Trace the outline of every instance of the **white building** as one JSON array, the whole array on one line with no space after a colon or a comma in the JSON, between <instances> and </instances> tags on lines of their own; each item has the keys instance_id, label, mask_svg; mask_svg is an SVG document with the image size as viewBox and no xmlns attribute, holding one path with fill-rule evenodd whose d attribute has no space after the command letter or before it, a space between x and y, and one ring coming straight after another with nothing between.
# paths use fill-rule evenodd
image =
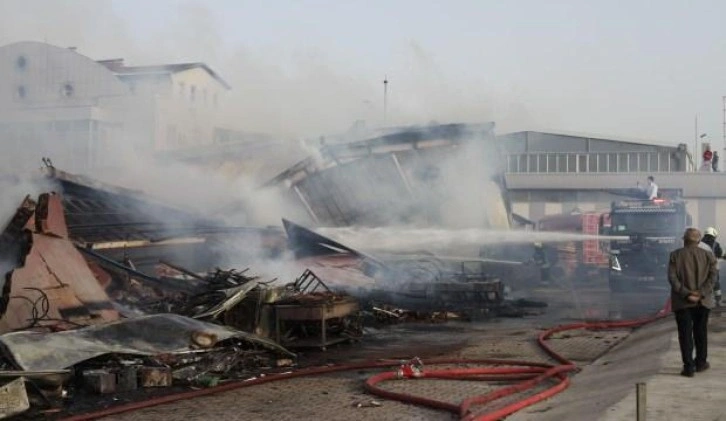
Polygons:
<instances>
[{"instance_id":1,"label":"white building","mask_svg":"<svg viewBox=\"0 0 726 421\"><path fill-rule=\"evenodd\" d=\"M192 63L129 67L120 59L95 61L72 50L37 42L20 42L0 47L0 141L3 145L1 161L5 168L18 169L38 167L41 157L50 157L57 166L76 171L86 171L94 167L112 164L122 154L148 154L157 151L212 144L216 125L216 111L230 86L204 63Z\"/></svg>"}]
</instances>

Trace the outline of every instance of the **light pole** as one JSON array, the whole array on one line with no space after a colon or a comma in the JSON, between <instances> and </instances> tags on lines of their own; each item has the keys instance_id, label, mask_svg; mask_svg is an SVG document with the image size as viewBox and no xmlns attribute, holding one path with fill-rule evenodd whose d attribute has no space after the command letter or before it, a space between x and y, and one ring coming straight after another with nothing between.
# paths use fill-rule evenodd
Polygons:
<instances>
[{"instance_id":1,"label":"light pole","mask_svg":"<svg viewBox=\"0 0 726 421\"><path fill-rule=\"evenodd\" d=\"M695 116L694 127L694 154L699 153L698 151L699 139L703 139L708 135L705 133L700 133L699 135L698 124L698 115Z\"/></svg>"},{"instance_id":2,"label":"light pole","mask_svg":"<svg viewBox=\"0 0 726 421\"><path fill-rule=\"evenodd\" d=\"M383 114L383 119L384 127L386 126L387 122L387 99L388 85L389 81L386 75L383 82L384 88L383 109L384 107Z\"/></svg>"},{"instance_id":3,"label":"light pole","mask_svg":"<svg viewBox=\"0 0 726 421\"><path fill-rule=\"evenodd\" d=\"M696 155L698 152L698 114L696 114L693 127L693 152L694 162L695 160Z\"/></svg>"}]
</instances>

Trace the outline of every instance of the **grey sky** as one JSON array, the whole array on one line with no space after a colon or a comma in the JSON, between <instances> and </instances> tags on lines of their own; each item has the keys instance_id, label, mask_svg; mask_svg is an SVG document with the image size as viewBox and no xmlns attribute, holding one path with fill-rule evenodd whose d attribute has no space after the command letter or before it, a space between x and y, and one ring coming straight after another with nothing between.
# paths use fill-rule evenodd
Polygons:
<instances>
[{"instance_id":1,"label":"grey sky","mask_svg":"<svg viewBox=\"0 0 726 421\"><path fill-rule=\"evenodd\" d=\"M230 108L230 119L254 129L306 135L346 129L356 119L364 119L373 125L381 124L382 77L387 74L391 82L391 121L395 123L495 119L501 131L544 128L617 135L666 142L693 141L695 113L699 115L701 129L722 148L722 95L726 95L726 4L722 1L458 1L226 1L184 2L165 0L84 1L1 0L0 43L31 39L78 47L80 52L95 58L123 56L137 64L172 60L206 61L232 83L239 107Z\"/></svg>"}]
</instances>

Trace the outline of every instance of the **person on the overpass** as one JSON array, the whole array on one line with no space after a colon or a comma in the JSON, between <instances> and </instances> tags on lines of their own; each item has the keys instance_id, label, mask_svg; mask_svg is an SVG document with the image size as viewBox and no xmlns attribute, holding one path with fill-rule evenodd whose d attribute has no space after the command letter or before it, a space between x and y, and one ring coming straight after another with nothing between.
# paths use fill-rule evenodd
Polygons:
<instances>
[{"instance_id":1,"label":"person on the overpass","mask_svg":"<svg viewBox=\"0 0 726 421\"><path fill-rule=\"evenodd\" d=\"M641 187L639 181L636 185L638 189L640 189L648 200L655 200L658 196L658 185L654 182L654 178L652 175L647 177L647 184L645 188Z\"/></svg>"},{"instance_id":2,"label":"person on the overpass","mask_svg":"<svg viewBox=\"0 0 726 421\"><path fill-rule=\"evenodd\" d=\"M712 166L713 172L719 172L718 165L719 160L719 156L717 151L714 151L713 153L712 162Z\"/></svg>"},{"instance_id":3,"label":"person on the overpass","mask_svg":"<svg viewBox=\"0 0 726 421\"><path fill-rule=\"evenodd\" d=\"M712 163L713 153L710 148L710 146L707 146L705 151L703 153L703 170L706 171L710 172L712 169Z\"/></svg>"},{"instance_id":4,"label":"person on the overpass","mask_svg":"<svg viewBox=\"0 0 726 421\"><path fill-rule=\"evenodd\" d=\"M712 252L717 259L722 259L726 258L724 251L720 245L716 240L719 232L713 227L709 227L704 230L704 235L699 246L707 250ZM714 286L714 293L717 307L718 305L719 307L721 298L720 281L720 276L718 273Z\"/></svg>"}]
</instances>

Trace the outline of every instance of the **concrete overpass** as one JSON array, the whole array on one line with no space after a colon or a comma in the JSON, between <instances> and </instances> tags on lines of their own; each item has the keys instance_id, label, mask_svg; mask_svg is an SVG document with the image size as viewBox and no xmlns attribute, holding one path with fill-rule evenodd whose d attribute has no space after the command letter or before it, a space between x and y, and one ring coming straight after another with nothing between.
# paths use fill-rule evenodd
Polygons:
<instances>
[{"instance_id":1,"label":"concrete overpass","mask_svg":"<svg viewBox=\"0 0 726 421\"><path fill-rule=\"evenodd\" d=\"M726 229L726 172L696 172L700 159L695 162L686 144L674 146L661 143L584 134L526 131L498 136L499 147L503 156L501 168L514 212L533 220L537 220L545 215L568 213L577 208L584 211L609 209L611 201L623 198L607 192L612 190L634 188L637 181L644 185L649 175L653 175L661 191L678 191L687 202L687 207L696 226L702 228L712 225ZM701 143L697 156L707 147L708 143Z\"/></svg>"},{"instance_id":2,"label":"concrete overpass","mask_svg":"<svg viewBox=\"0 0 726 421\"><path fill-rule=\"evenodd\" d=\"M695 226L702 228L709 226L726 229L726 173L718 172L650 172L637 171L611 173L591 172L505 173L506 186L510 191L513 211L534 220L546 215L568 212L575 207L585 211L607 208L612 200L617 200L617 197L604 190L633 188L639 180L644 185L648 175L653 175L660 190L679 190L687 202L687 209L692 216Z\"/></svg>"}]
</instances>

